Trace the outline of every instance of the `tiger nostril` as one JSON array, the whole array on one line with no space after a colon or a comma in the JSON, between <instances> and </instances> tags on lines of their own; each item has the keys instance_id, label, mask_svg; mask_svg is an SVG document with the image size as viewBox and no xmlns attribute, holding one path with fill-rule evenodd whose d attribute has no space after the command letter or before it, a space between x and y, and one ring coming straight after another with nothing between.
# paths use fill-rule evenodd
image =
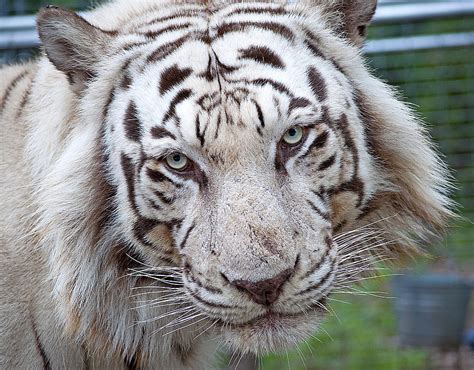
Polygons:
<instances>
[{"instance_id":1,"label":"tiger nostril","mask_svg":"<svg viewBox=\"0 0 474 370\"><path fill-rule=\"evenodd\" d=\"M248 294L252 300L259 304L268 306L275 302L278 298L282 289L281 289L284 284L291 276L294 270L292 269L288 269L273 277L273 278L255 282L244 280L238 280L230 281L225 277L227 281L238 289Z\"/></svg>"}]
</instances>

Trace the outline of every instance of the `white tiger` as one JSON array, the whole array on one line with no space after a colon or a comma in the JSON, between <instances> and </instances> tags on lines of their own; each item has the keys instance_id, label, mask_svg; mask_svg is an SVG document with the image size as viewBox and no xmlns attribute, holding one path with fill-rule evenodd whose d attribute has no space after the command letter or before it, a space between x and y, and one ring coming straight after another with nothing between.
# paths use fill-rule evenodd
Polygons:
<instances>
[{"instance_id":1,"label":"white tiger","mask_svg":"<svg viewBox=\"0 0 474 370\"><path fill-rule=\"evenodd\" d=\"M449 216L448 174L416 117L389 88L369 73L358 50L375 9L376 1L318 0L288 4L281 2L229 2L173 3L156 0L111 1L86 15L87 21L74 13L53 6L40 11L37 21L45 56L30 63L1 69L0 100L2 167L2 245L0 251L0 367L6 369L207 369L217 347L210 337L243 352L263 353L283 350L310 336L323 318L325 297L335 288L349 284L384 256L400 257L417 251L417 243L442 230Z\"/></svg>"}]
</instances>

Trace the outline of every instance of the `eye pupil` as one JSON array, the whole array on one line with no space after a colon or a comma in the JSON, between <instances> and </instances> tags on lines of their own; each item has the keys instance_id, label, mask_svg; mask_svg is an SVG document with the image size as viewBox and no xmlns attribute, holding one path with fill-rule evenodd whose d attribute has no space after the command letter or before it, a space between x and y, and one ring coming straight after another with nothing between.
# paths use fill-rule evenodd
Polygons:
<instances>
[{"instance_id":1,"label":"eye pupil","mask_svg":"<svg viewBox=\"0 0 474 370\"><path fill-rule=\"evenodd\" d=\"M304 136L304 132L302 127L298 126L295 126L288 129L283 137L284 144L285 143L289 145L296 145L301 142Z\"/></svg>"},{"instance_id":2,"label":"eye pupil","mask_svg":"<svg viewBox=\"0 0 474 370\"><path fill-rule=\"evenodd\" d=\"M169 167L175 170L181 170L185 169L188 165L189 161L187 157L181 153L177 152L170 154L165 158L166 162Z\"/></svg>"}]
</instances>

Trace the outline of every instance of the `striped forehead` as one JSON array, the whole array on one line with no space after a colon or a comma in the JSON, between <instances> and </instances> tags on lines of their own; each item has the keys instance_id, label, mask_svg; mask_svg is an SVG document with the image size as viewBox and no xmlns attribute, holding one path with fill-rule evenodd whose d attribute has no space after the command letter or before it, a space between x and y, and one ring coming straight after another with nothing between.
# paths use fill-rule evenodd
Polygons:
<instances>
[{"instance_id":1,"label":"striped forehead","mask_svg":"<svg viewBox=\"0 0 474 370\"><path fill-rule=\"evenodd\" d=\"M176 10L177 17L158 16L147 21L141 30L148 42L129 48L136 59L127 59L124 79L128 81L120 99L125 107L124 130L127 137L135 141L145 140L150 147L154 147L153 139L180 139L190 143L202 145L206 135L216 138L232 124L253 129L252 133L260 135L262 130L272 129L276 126L282 130L294 123L291 116L293 108L307 108L303 115L317 115L322 105L330 102L332 107L347 105L346 91L350 90L344 78L331 61L309 48L305 34L294 20L281 7L258 4L266 11L257 12L257 7L242 7L234 6L209 16L193 11ZM167 18L163 23L158 20Z\"/></svg>"}]
</instances>

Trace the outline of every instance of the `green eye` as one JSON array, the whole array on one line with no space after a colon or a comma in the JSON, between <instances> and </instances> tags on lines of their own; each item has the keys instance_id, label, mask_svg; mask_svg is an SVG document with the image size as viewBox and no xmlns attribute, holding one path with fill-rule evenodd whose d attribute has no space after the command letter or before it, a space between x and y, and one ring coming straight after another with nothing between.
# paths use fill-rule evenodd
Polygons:
<instances>
[{"instance_id":1,"label":"green eye","mask_svg":"<svg viewBox=\"0 0 474 370\"><path fill-rule=\"evenodd\" d=\"M167 165L171 168L175 170L183 170L188 165L189 159L183 154L178 152L174 152L165 158Z\"/></svg>"},{"instance_id":2,"label":"green eye","mask_svg":"<svg viewBox=\"0 0 474 370\"><path fill-rule=\"evenodd\" d=\"M295 145L301 142L301 141L303 137L303 128L298 126L294 126L287 130L284 136L283 135L283 140L286 144L291 145Z\"/></svg>"}]
</instances>

